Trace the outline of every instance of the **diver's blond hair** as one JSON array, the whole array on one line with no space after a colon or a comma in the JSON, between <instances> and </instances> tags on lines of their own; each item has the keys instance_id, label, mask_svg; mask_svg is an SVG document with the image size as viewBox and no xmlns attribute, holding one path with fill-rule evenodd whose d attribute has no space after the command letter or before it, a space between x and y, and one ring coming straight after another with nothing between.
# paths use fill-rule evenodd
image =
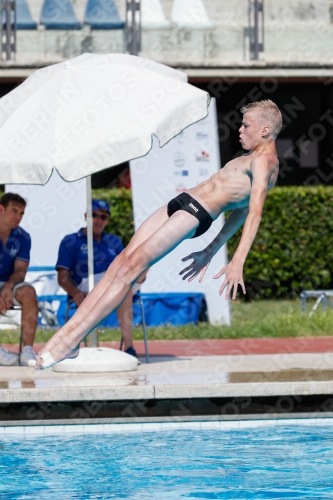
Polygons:
<instances>
[{"instance_id":1,"label":"diver's blond hair","mask_svg":"<svg viewBox=\"0 0 333 500\"><path fill-rule=\"evenodd\" d=\"M258 111L260 118L261 123L264 125L266 124L270 126L273 135L275 139L282 128L283 124L282 115L277 105L270 99L250 103L240 109L243 114L250 111Z\"/></svg>"}]
</instances>

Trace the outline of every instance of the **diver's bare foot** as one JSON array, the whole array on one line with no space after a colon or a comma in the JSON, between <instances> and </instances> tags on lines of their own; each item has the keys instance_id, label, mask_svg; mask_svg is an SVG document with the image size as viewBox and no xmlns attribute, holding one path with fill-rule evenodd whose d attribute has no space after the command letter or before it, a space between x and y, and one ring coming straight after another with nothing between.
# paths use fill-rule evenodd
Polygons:
<instances>
[{"instance_id":1,"label":"diver's bare foot","mask_svg":"<svg viewBox=\"0 0 333 500\"><path fill-rule=\"evenodd\" d=\"M49 368L59 362L67 358L72 359L77 357L79 353L79 346L71 350L67 345L61 347L57 344L49 351L45 350L45 348L37 355L35 369L38 370L43 370Z\"/></svg>"}]
</instances>

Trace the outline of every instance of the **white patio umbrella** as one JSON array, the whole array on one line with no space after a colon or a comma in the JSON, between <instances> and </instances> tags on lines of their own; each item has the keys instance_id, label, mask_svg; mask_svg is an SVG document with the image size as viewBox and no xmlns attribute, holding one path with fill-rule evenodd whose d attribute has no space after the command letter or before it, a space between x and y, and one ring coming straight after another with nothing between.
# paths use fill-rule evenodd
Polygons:
<instances>
[{"instance_id":1,"label":"white patio umbrella","mask_svg":"<svg viewBox=\"0 0 333 500\"><path fill-rule=\"evenodd\" d=\"M87 176L87 210L89 290L93 288L93 267L90 175L104 169L147 154L152 147L152 135L157 136L161 147L188 126L206 116L209 102L209 94L187 83L187 76L183 73L158 63L135 56L120 54L84 54L79 57L38 70L14 90L0 99L0 184L45 184L55 168L64 180L73 181Z\"/></svg>"}]
</instances>

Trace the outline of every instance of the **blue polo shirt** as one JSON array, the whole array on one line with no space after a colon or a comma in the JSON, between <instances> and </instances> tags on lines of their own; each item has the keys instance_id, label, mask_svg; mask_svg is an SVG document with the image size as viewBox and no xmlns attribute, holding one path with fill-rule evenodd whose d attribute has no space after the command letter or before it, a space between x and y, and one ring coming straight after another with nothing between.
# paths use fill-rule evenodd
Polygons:
<instances>
[{"instance_id":1,"label":"blue polo shirt","mask_svg":"<svg viewBox=\"0 0 333 500\"><path fill-rule=\"evenodd\" d=\"M0 239L0 282L6 282L14 272L14 263L16 259L22 260L28 262L30 261L31 238L29 234L19 226L12 230L8 239L4 245Z\"/></svg>"},{"instance_id":2,"label":"blue polo shirt","mask_svg":"<svg viewBox=\"0 0 333 500\"><path fill-rule=\"evenodd\" d=\"M88 277L88 255L87 234L86 236L81 229L76 233L71 234L64 237L60 244L56 269L61 268L69 270L71 279L77 287L81 283L82 279ZM98 274L106 271L109 266L115 258L123 249L123 245L121 239L117 236L113 234L107 234L103 232L99 244L97 240L93 239L94 262L94 274Z\"/></svg>"}]
</instances>

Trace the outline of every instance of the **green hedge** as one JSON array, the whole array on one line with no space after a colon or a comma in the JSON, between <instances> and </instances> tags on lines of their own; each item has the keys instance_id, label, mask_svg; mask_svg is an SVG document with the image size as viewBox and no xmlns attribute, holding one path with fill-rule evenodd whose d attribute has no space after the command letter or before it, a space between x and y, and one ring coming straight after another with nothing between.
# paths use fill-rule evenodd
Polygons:
<instances>
[{"instance_id":1,"label":"green hedge","mask_svg":"<svg viewBox=\"0 0 333 500\"><path fill-rule=\"evenodd\" d=\"M295 296L303 289L333 288L333 187L276 187L268 195L260 228L244 267L244 275L249 297L278 298ZM112 220L108 230L121 236L126 245L134 231L131 198L131 192L125 189L93 190L93 196L105 199L112 206ZM241 230L228 242L229 259L234 254L240 238Z\"/></svg>"}]
</instances>

